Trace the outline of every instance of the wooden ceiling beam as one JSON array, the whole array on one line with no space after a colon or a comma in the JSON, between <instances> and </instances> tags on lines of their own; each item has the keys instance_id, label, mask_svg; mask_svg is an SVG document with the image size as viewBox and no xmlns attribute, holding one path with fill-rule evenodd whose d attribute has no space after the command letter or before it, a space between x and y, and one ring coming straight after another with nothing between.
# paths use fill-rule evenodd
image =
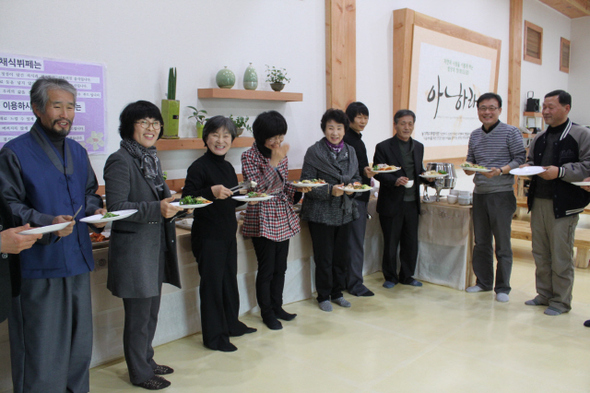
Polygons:
<instances>
[{"instance_id":1,"label":"wooden ceiling beam","mask_svg":"<svg viewBox=\"0 0 590 393\"><path fill-rule=\"evenodd\" d=\"M581 17L590 16L590 0L538 0L572 19Z\"/></svg>"}]
</instances>

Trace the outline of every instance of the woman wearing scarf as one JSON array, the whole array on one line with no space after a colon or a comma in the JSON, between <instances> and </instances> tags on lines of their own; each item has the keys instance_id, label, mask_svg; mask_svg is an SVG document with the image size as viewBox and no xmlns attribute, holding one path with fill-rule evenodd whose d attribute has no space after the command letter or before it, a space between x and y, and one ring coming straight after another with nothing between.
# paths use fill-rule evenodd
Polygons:
<instances>
[{"instance_id":1,"label":"woman wearing scarf","mask_svg":"<svg viewBox=\"0 0 590 393\"><path fill-rule=\"evenodd\" d=\"M107 288L117 297L123 298L125 321L123 336L124 352L132 384L151 390L163 389L171 384L160 375L173 373L173 369L167 366L155 364L152 343L156 329L160 303L162 283L167 282L180 288L177 258L175 225L171 220L181 209L170 204L173 199L163 178L161 166L154 145L163 133L163 120L159 110L154 104L146 101L138 101L127 106L120 115L121 148L110 156L105 165L104 172L107 206L109 211L137 209L137 213L125 219L113 222L111 232Z\"/></svg>"},{"instance_id":2,"label":"woman wearing scarf","mask_svg":"<svg viewBox=\"0 0 590 393\"><path fill-rule=\"evenodd\" d=\"M253 124L253 131L255 142L251 148L242 154L242 169L245 180L249 180L257 183L255 191L273 195L272 199L248 206L242 230L243 235L252 238L258 262L258 270L256 278L256 295L262 318L266 326L272 330L282 329L282 324L278 319L289 321L295 318L297 314L291 314L282 309L285 277L290 238L300 232L299 218L293 209L293 204L299 201L301 195L288 180L288 162L287 153L290 146L282 143L287 132L287 124L285 118L275 110L259 114ZM303 188L299 191L306 192L312 188Z\"/></svg>"},{"instance_id":3,"label":"woman wearing scarf","mask_svg":"<svg viewBox=\"0 0 590 393\"><path fill-rule=\"evenodd\" d=\"M238 180L232 164L224 159L236 135L236 128L229 118L215 115L206 122L203 132L203 140L207 148L205 154L192 163L187 172L183 196L201 196L214 202L208 207L195 210L191 236L192 250L198 264L200 279L199 291L202 332L204 345L208 348L225 352L237 351L237 347L230 342L230 338L255 332L256 329L248 327L238 319L240 305L237 278L237 242L236 238L237 224L235 209L240 203L232 198L233 192L229 189L238 185Z\"/></svg>"},{"instance_id":4,"label":"woman wearing scarf","mask_svg":"<svg viewBox=\"0 0 590 393\"><path fill-rule=\"evenodd\" d=\"M313 247L316 268L315 277L318 303L321 310L328 312L332 311L330 300L342 307L350 307L350 303L343 297L342 291L345 287L347 259L349 246L348 241L352 221L358 218L357 206L352 193L344 192L341 187L361 180L358 170L358 163L354 149L342 141L349 121L344 111L329 108L322 117L321 126L325 136L308 149L305 156L301 175L301 179L324 179L329 186L318 187L307 193L302 205L301 218L308 221Z\"/></svg>"}]
</instances>

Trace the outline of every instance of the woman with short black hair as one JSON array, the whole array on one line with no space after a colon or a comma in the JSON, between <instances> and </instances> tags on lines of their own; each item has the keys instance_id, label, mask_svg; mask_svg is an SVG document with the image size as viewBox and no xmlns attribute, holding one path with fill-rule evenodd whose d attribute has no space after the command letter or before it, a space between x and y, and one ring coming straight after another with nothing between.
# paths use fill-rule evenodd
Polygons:
<instances>
[{"instance_id":1,"label":"woman with short black hair","mask_svg":"<svg viewBox=\"0 0 590 393\"><path fill-rule=\"evenodd\" d=\"M301 179L322 179L327 182L328 186L313 188L304 199L300 218L308 221L313 247L316 268L315 277L318 303L321 310L328 312L332 311L331 301L343 307L352 306L343 296L342 291L345 287L349 245L348 241L352 221L358 218L358 211L353 192L342 191L344 186L361 180L358 169L358 163L354 149L342 140L349 122L345 112L335 109L328 109L324 114L321 121L321 128L325 136L306 151L301 175Z\"/></svg>"},{"instance_id":2,"label":"woman with short black hair","mask_svg":"<svg viewBox=\"0 0 590 393\"><path fill-rule=\"evenodd\" d=\"M203 140L207 149L204 155L192 163L188 170L182 197L189 195L195 197L201 196L214 202L211 206L195 210L191 234L192 250L198 264L200 279L199 289L201 305L201 320L204 345L210 349L230 352L238 349L230 342L230 338L257 331L239 321L239 294L237 282L237 242L236 238L237 224L235 209L240 203L231 198L234 193L229 189L239 184L233 165L224 159L237 135L235 126L230 119L222 116L213 116L205 125L203 132Z\"/></svg>"},{"instance_id":3,"label":"woman with short black hair","mask_svg":"<svg viewBox=\"0 0 590 393\"><path fill-rule=\"evenodd\" d=\"M260 113L252 125L255 142L250 149L242 154L242 169L244 178L257 183L255 191L273 195L272 199L248 206L242 230L243 236L251 236L258 261L258 270L256 278L256 295L262 318L267 327L272 330L282 329L282 324L278 319L289 321L295 318L296 314L287 313L282 307L283 301L283 293L289 246L289 239L300 232L299 218L293 209L293 204L299 201L301 195L288 180L288 161L287 154L289 146L282 143L287 132L287 124L285 118L276 110ZM307 192L311 188L304 188L299 191Z\"/></svg>"},{"instance_id":4,"label":"woman with short black hair","mask_svg":"<svg viewBox=\"0 0 590 393\"><path fill-rule=\"evenodd\" d=\"M138 101L128 105L121 113L119 131L122 138L121 148L107 159L104 170L106 198L108 210L138 209L136 213L128 218L113 222L109 247L109 261L107 287L114 296L123 298L125 321L123 336L124 352L132 384L151 390L163 389L170 385L169 381L159 375L171 374L173 369L167 366L159 365L153 360L154 352L152 343L156 329L161 297L161 288L164 281L180 288L180 283L177 259L175 223L170 219L183 210L170 204L173 199L163 176L161 165L156 153L155 143L163 133L164 122L159 109L152 102Z\"/></svg>"}]
</instances>

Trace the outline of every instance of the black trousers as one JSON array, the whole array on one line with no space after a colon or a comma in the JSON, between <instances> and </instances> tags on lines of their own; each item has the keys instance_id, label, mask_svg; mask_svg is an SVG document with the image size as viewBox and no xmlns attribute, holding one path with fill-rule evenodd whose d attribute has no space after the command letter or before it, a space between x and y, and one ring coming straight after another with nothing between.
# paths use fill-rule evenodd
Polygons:
<instances>
[{"instance_id":1,"label":"black trousers","mask_svg":"<svg viewBox=\"0 0 590 393\"><path fill-rule=\"evenodd\" d=\"M280 242L276 242L264 237L253 237L252 239L258 262L258 270L256 278L256 295L258 304L261 310L262 317L271 316L275 310L277 311L282 307L283 301L283 293L287 263L287 259L289 248L289 239Z\"/></svg>"},{"instance_id":2,"label":"black trousers","mask_svg":"<svg viewBox=\"0 0 590 393\"><path fill-rule=\"evenodd\" d=\"M91 298L90 293L90 272L65 278L33 279L22 279L21 296L13 298L12 308L9 320L9 332L12 367L13 391L19 393L31 392L58 393L70 392L77 393L85 393L89 391L89 367L91 359L93 335Z\"/></svg>"},{"instance_id":3,"label":"black trousers","mask_svg":"<svg viewBox=\"0 0 590 393\"><path fill-rule=\"evenodd\" d=\"M401 213L394 217L389 217L380 215L380 224L383 232L384 240L384 250L382 264L382 269L385 280L390 281L396 284L399 283L409 284L413 279L416 265L418 250L418 227L419 213L415 202L404 202L401 208ZM400 250L399 254L400 258L400 270L398 276L397 269L397 255L398 245Z\"/></svg>"},{"instance_id":4,"label":"black trousers","mask_svg":"<svg viewBox=\"0 0 590 393\"><path fill-rule=\"evenodd\" d=\"M124 352L125 358L128 368L130 380L134 384L138 384L146 381L154 376L154 370L157 365L153 359L154 351L152 344L157 325L161 297L161 293L160 295L148 298L124 298L123 300L125 315L125 323L123 335Z\"/></svg>"},{"instance_id":5,"label":"black trousers","mask_svg":"<svg viewBox=\"0 0 590 393\"><path fill-rule=\"evenodd\" d=\"M223 239L197 239L195 250L200 277L199 294L200 292L202 334L205 346L212 349L217 349L223 344L229 343L229 336L239 336L245 332L247 326L238 320L239 310L239 294L237 282L237 243L235 237L229 240Z\"/></svg>"},{"instance_id":6,"label":"black trousers","mask_svg":"<svg viewBox=\"0 0 590 393\"><path fill-rule=\"evenodd\" d=\"M333 226L312 222L308 222L314 254L314 261L316 266L315 275L316 290L318 294L317 301L320 302L327 300L339 298L343 296L342 291L345 287L347 269L349 254L349 240L351 228L351 223L339 226Z\"/></svg>"}]
</instances>

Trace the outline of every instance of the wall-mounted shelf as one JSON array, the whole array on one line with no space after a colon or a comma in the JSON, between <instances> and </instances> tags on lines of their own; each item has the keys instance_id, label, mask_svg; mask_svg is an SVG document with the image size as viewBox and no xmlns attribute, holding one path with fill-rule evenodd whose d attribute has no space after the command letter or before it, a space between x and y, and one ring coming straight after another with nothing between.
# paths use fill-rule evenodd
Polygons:
<instances>
[{"instance_id":1,"label":"wall-mounted shelf","mask_svg":"<svg viewBox=\"0 0 590 393\"><path fill-rule=\"evenodd\" d=\"M180 138L178 139L160 139L156 144L157 151L183 150L206 149L202 138ZM232 147L250 147L254 141L254 138L250 137L238 137L232 142Z\"/></svg>"},{"instance_id":2,"label":"wall-mounted shelf","mask_svg":"<svg viewBox=\"0 0 590 393\"><path fill-rule=\"evenodd\" d=\"M253 90L231 89L211 88L202 88L198 90L198 98L203 99L231 99L254 100L267 100L272 101L295 102L303 100L303 93L282 92Z\"/></svg>"}]
</instances>

